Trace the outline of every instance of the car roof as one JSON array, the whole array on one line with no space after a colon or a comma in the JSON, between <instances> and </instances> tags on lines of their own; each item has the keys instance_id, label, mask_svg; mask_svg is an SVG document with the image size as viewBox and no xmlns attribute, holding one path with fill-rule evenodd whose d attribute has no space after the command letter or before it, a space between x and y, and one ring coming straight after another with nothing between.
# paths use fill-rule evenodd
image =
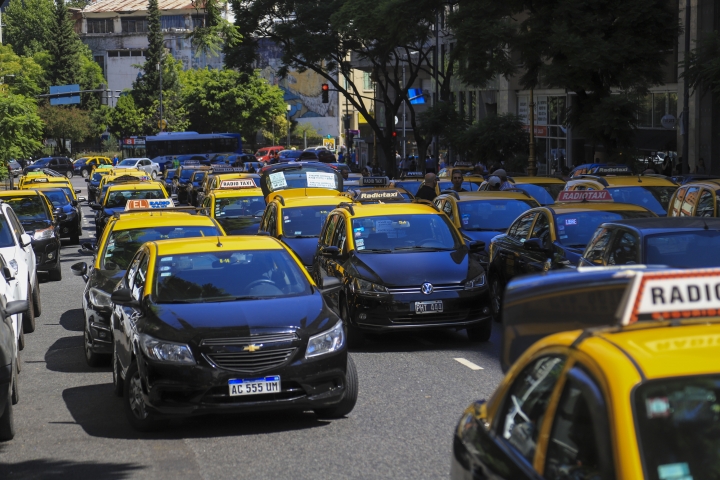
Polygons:
<instances>
[{"instance_id":1,"label":"car roof","mask_svg":"<svg viewBox=\"0 0 720 480\"><path fill-rule=\"evenodd\" d=\"M506 200L510 199L521 200L530 200L535 201L533 198L523 193L507 191L476 191L474 192L458 192L456 200L460 202L484 200ZM452 194L441 192L441 196L445 196L454 197L454 195Z\"/></svg>"},{"instance_id":2,"label":"car roof","mask_svg":"<svg viewBox=\"0 0 720 480\"><path fill-rule=\"evenodd\" d=\"M530 176L512 176L509 180L517 184L554 184L565 185L566 181L556 177Z\"/></svg>"},{"instance_id":3,"label":"car roof","mask_svg":"<svg viewBox=\"0 0 720 480\"><path fill-rule=\"evenodd\" d=\"M147 182L129 183L112 184L108 185L108 192L116 190L149 190L162 189L160 182L151 181Z\"/></svg>"},{"instance_id":4,"label":"car roof","mask_svg":"<svg viewBox=\"0 0 720 480\"><path fill-rule=\"evenodd\" d=\"M567 184L576 184L584 182L589 182L601 184L603 179L611 187L618 187L631 186L646 187L659 186L678 187L678 185L669 179L662 177L644 175L610 176L606 176L598 177L585 175L578 177L574 177Z\"/></svg>"},{"instance_id":5,"label":"car roof","mask_svg":"<svg viewBox=\"0 0 720 480\"><path fill-rule=\"evenodd\" d=\"M258 196L262 197L263 195L262 190L258 187L253 188L249 188L227 189L217 189L213 190L211 194L216 198L235 197L247 197Z\"/></svg>"},{"instance_id":6,"label":"car roof","mask_svg":"<svg viewBox=\"0 0 720 480\"><path fill-rule=\"evenodd\" d=\"M21 189L17 190L0 191L0 197L8 197L29 196L37 196L42 195L38 190L32 189Z\"/></svg>"},{"instance_id":7,"label":"car roof","mask_svg":"<svg viewBox=\"0 0 720 480\"><path fill-rule=\"evenodd\" d=\"M118 218L114 222L113 230L128 230L148 227L151 226L170 226L174 225L181 226L218 226L210 217L203 215L193 215L187 212L181 211L174 211L171 209L156 210L158 211L141 211L124 214L120 214Z\"/></svg>"},{"instance_id":8,"label":"car roof","mask_svg":"<svg viewBox=\"0 0 720 480\"><path fill-rule=\"evenodd\" d=\"M598 211L650 211L647 209L637 205L625 203L611 202L579 202L577 203L559 203L551 204L540 208L549 208L553 210L557 213L571 213L591 210Z\"/></svg>"},{"instance_id":9,"label":"car roof","mask_svg":"<svg viewBox=\"0 0 720 480\"><path fill-rule=\"evenodd\" d=\"M273 238L268 236L215 236L211 237L199 237L190 239L186 238L179 239L165 240L152 242L155 246L156 251L159 256L178 254L213 252L221 250L229 251L242 250L284 250L285 248L280 242Z\"/></svg>"},{"instance_id":10,"label":"car roof","mask_svg":"<svg viewBox=\"0 0 720 480\"><path fill-rule=\"evenodd\" d=\"M302 206L330 206L345 202L351 203L353 200L343 193L335 190L315 188L298 188L296 189L280 190L269 195L268 202L275 201L281 203L278 197L282 197L285 204L283 208L297 207Z\"/></svg>"},{"instance_id":11,"label":"car roof","mask_svg":"<svg viewBox=\"0 0 720 480\"><path fill-rule=\"evenodd\" d=\"M431 205L423 203L418 203L396 202L398 203L376 204L353 204L354 213L351 217L356 218L363 218L388 215L417 214L432 214L436 215L441 214Z\"/></svg>"},{"instance_id":12,"label":"car roof","mask_svg":"<svg viewBox=\"0 0 720 480\"><path fill-rule=\"evenodd\" d=\"M674 231L682 229L689 230L720 230L720 218L710 217L659 217L655 218L652 217L648 218L644 218L620 220L605 223L602 225L615 226L624 226L639 230L651 230L646 233L658 233L658 231Z\"/></svg>"}]
</instances>

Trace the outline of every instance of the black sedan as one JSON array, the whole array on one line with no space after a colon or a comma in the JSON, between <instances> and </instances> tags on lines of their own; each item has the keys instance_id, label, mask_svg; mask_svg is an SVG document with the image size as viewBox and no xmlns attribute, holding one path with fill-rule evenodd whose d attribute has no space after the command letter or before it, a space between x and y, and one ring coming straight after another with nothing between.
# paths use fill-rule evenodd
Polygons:
<instances>
[{"instance_id":1,"label":"black sedan","mask_svg":"<svg viewBox=\"0 0 720 480\"><path fill-rule=\"evenodd\" d=\"M112 324L114 344L113 373L115 393L124 397L125 410L130 424L138 430L152 429L162 418L200 414L296 409L313 410L318 416L332 418L347 415L354 407L357 397L357 373L347 351L343 323L325 302L322 291L313 284L300 264L280 242L268 237L211 237L199 239L166 240L146 243L130 263L130 267L111 297L113 303Z\"/></svg>"},{"instance_id":2,"label":"black sedan","mask_svg":"<svg viewBox=\"0 0 720 480\"><path fill-rule=\"evenodd\" d=\"M64 220L60 221L60 233L61 237L69 237L72 244L79 244L82 231L82 214L77 200L70 198L65 190L58 188L41 188L40 191L49 199L53 206L56 213L61 213L65 215Z\"/></svg>"}]
</instances>

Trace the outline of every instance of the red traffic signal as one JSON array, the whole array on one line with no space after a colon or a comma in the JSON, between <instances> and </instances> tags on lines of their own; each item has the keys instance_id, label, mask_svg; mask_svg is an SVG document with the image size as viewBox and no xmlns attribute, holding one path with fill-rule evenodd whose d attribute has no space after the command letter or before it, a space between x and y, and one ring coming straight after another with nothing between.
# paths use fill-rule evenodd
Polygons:
<instances>
[{"instance_id":1,"label":"red traffic signal","mask_svg":"<svg viewBox=\"0 0 720 480\"><path fill-rule=\"evenodd\" d=\"M322 84L322 103L329 103L329 85L327 84Z\"/></svg>"},{"instance_id":2,"label":"red traffic signal","mask_svg":"<svg viewBox=\"0 0 720 480\"><path fill-rule=\"evenodd\" d=\"M395 138L397 137L397 132L395 131L392 132L392 137Z\"/></svg>"}]
</instances>

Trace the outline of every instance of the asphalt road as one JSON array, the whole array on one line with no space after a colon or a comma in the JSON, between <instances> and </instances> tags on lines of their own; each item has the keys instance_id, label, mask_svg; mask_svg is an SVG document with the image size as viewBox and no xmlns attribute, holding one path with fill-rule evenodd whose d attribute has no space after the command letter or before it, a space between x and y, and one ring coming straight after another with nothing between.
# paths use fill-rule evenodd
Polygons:
<instances>
[{"instance_id":1,"label":"asphalt road","mask_svg":"<svg viewBox=\"0 0 720 480\"><path fill-rule=\"evenodd\" d=\"M464 408L474 400L488 397L502 378L498 358L499 333L495 331L489 344L471 344L463 332L445 331L371 338L364 348L351 353L359 373L359 398L355 409L347 418L330 421L318 420L312 412L201 417L174 421L164 430L146 435L130 429L122 410L122 400L112 395L112 375L109 368L88 368L83 351L82 279L71 275L70 264L91 259L66 242L62 250L63 280L55 283L41 276L42 316L37 319L37 331L26 336L26 348L21 352L20 401L15 407L16 438L0 445L0 479L94 478L113 479L131 478L176 479L271 478L313 479L336 478L441 478L448 477L453 429ZM95 236L91 210L85 206L85 240ZM85 182L75 178L74 183L86 195Z\"/></svg>"}]
</instances>

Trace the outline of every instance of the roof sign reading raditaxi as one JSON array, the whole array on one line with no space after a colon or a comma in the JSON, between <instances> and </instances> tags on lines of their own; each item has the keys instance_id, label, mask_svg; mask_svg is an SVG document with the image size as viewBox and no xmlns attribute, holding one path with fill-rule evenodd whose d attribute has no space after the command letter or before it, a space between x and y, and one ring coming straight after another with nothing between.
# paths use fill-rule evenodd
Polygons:
<instances>
[{"instance_id":1,"label":"roof sign reading raditaxi","mask_svg":"<svg viewBox=\"0 0 720 480\"><path fill-rule=\"evenodd\" d=\"M584 190L580 191L562 191L558 194L557 201L558 203L563 202L569 203L576 202L613 202L613 199L609 191L605 190Z\"/></svg>"}]
</instances>

